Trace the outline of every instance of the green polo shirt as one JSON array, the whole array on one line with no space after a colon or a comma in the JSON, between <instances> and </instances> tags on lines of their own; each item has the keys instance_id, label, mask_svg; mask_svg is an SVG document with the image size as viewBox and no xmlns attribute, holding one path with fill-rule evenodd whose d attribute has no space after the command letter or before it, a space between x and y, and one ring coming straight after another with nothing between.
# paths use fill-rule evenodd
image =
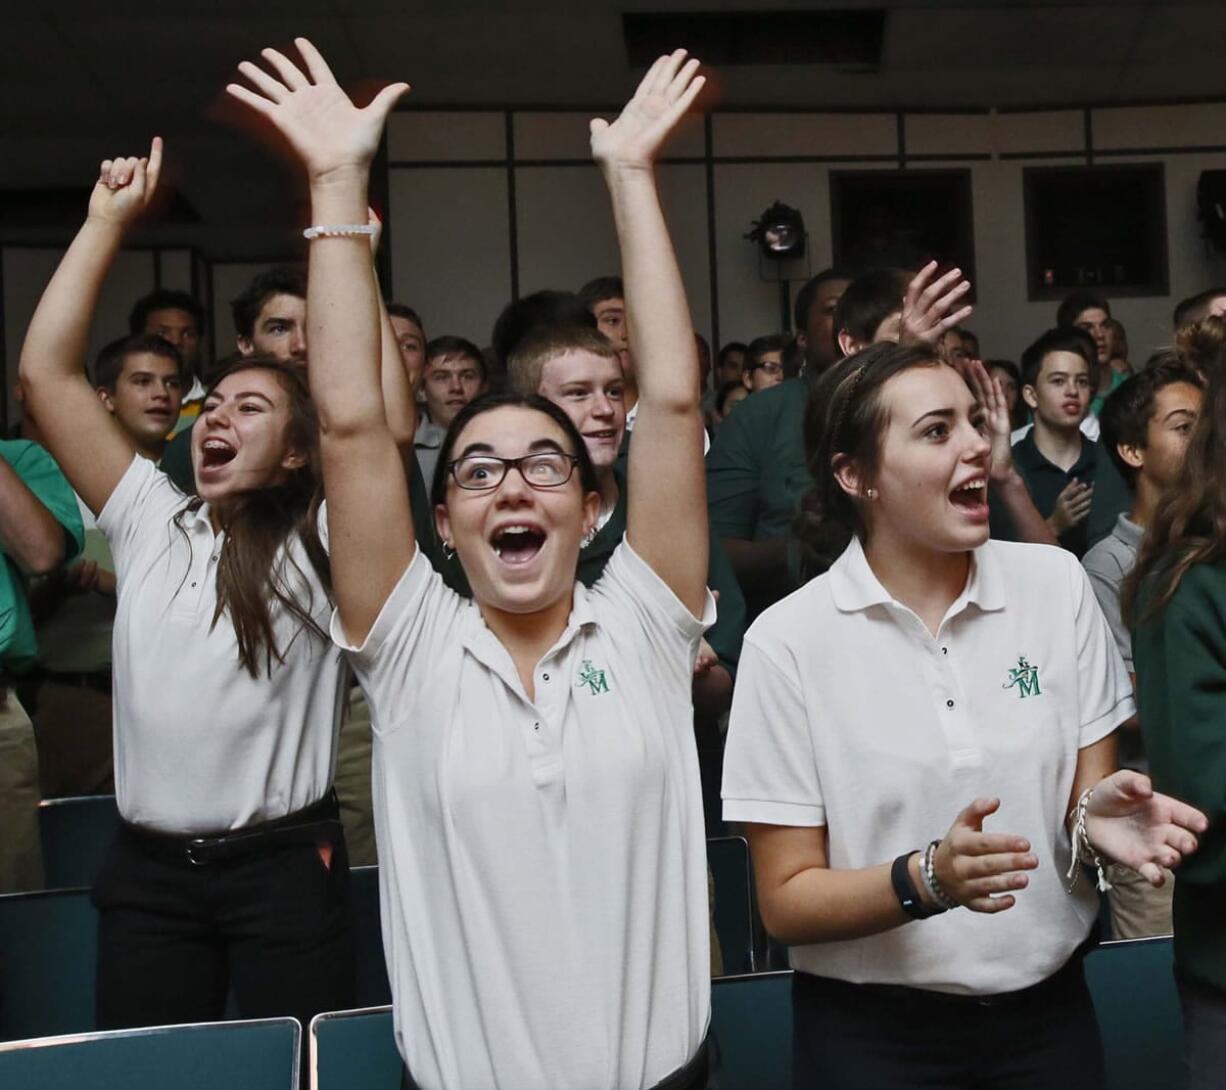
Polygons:
<instances>
[{"instance_id":1,"label":"green polo shirt","mask_svg":"<svg viewBox=\"0 0 1226 1090\"><path fill-rule=\"evenodd\" d=\"M75 557L83 548L84 532L75 494L51 455L39 445L25 440L0 440L0 454L63 528L66 540L65 563ZM26 578L14 560L5 553L4 563L0 568L0 664L7 671L20 673L33 665L38 654L35 633L26 593Z\"/></svg>"},{"instance_id":2,"label":"green polo shirt","mask_svg":"<svg viewBox=\"0 0 1226 1090\"><path fill-rule=\"evenodd\" d=\"M720 536L748 540L765 540L789 535L803 495L813 486L806 464L803 425L810 382L802 376L750 395L721 423L706 459L709 518L713 530Z\"/></svg>"},{"instance_id":3,"label":"green polo shirt","mask_svg":"<svg viewBox=\"0 0 1226 1090\"><path fill-rule=\"evenodd\" d=\"M1183 577L1173 597L1157 616L1134 628L1133 645L1138 710L1154 787L1200 808L1209 818L1209 830L1199 837L1199 849L1180 864L1174 890L1174 950L1177 967L1191 979L1226 993L1226 561L1193 565Z\"/></svg>"},{"instance_id":4,"label":"green polo shirt","mask_svg":"<svg viewBox=\"0 0 1226 1090\"><path fill-rule=\"evenodd\" d=\"M1094 545L1111 533L1119 515L1131 510L1132 496L1102 445L1082 437L1081 455L1067 472L1048 460L1036 446L1033 429L1013 447L1014 464L1025 482L1035 506L1043 518L1050 518L1062 490L1074 480L1094 486L1090 512L1080 524L1059 537L1060 544L1080 558ZM1003 540L1018 540L1016 528L1002 504L990 495L991 537Z\"/></svg>"},{"instance_id":5,"label":"green polo shirt","mask_svg":"<svg viewBox=\"0 0 1226 1090\"><path fill-rule=\"evenodd\" d=\"M737 579L717 533L711 527L709 535L708 586L719 593L716 622L704 636L725 667L734 677L746 623L746 604ZM627 525L627 490L624 475L617 472L619 492L617 503L609 519L592 540L580 553L577 577L586 586L592 586L601 575L614 550L625 536Z\"/></svg>"}]
</instances>

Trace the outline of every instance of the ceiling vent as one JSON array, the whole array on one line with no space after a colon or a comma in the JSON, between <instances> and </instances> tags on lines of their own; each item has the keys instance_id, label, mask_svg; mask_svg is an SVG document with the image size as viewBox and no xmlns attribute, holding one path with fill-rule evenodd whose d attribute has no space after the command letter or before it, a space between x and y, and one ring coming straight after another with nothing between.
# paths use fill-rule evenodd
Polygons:
<instances>
[{"instance_id":1,"label":"ceiling vent","mask_svg":"<svg viewBox=\"0 0 1226 1090\"><path fill-rule=\"evenodd\" d=\"M657 56L682 46L712 68L739 65L821 65L862 70L880 68L886 16L884 8L847 10L793 11L628 13L621 16L628 57L631 67L648 67Z\"/></svg>"}]
</instances>

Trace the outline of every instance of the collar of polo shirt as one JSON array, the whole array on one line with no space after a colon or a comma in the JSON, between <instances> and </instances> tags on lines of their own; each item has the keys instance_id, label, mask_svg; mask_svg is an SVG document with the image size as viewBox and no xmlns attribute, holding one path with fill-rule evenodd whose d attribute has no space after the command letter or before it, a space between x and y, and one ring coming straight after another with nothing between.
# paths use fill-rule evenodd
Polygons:
<instances>
[{"instance_id":1,"label":"collar of polo shirt","mask_svg":"<svg viewBox=\"0 0 1226 1090\"><path fill-rule=\"evenodd\" d=\"M832 600L841 612L859 612L873 606L894 604L894 599L874 574L868 562L859 538L854 535L851 542L829 571ZM949 611L951 616L972 603L985 613L1005 609L1004 583L997 562L990 549L982 546L973 551L969 578L966 586Z\"/></svg>"},{"instance_id":2,"label":"collar of polo shirt","mask_svg":"<svg viewBox=\"0 0 1226 1090\"><path fill-rule=\"evenodd\" d=\"M588 625L599 624L589 597L589 589L580 582L576 581L573 593L572 609L563 632L548 653L542 657L547 658L570 641L576 633ZM485 624L481 623L468 628L463 638L464 647L480 661L492 666L495 659L501 661L507 654L506 649Z\"/></svg>"}]
</instances>

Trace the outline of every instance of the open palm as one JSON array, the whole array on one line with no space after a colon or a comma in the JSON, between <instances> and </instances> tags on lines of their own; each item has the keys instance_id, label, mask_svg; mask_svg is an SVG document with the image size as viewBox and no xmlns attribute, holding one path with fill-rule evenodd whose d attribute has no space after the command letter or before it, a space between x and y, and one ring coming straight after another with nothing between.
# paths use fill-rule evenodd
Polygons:
<instances>
[{"instance_id":1,"label":"open palm","mask_svg":"<svg viewBox=\"0 0 1226 1090\"><path fill-rule=\"evenodd\" d=\"M317 178L348 167L365 168L374 157L388 113L409 88L407 84L396 83L383 88L367 107L359 109L342 90L322 56L308 40L300 37L294 40L306 69L306 73L276 49L263 49L261 55L276 73L276 77L250 61L241 62L239 70L257 90L238 84L228 84L226 92L268 119L283 135L303 163L309 175Z\"/></svg>"},{"instance_id":2,"label":"open palm","mask_svg":"<svg viewBox=\"0 0 1226 1090\"><path fill-rule=\"evenodd\" d=\"M657 59L641 81L634 95L613 123L598 118L591 121L591 145L593 157L604 168L616 166L648 167L653 164L664 142L693 102L705 83L705 77L696 75L699 64L697 59L686 60L686 51L680 49Z\"/></svg>"},{"instance_id":3,"label":"open palm","mask_svg":"<svg viewBox=\"0 0 1226 1090\"><path fill-rule=\"evenodd\" d=\"M1173 868L1197 847L1196 833L1204 832L1209 822L1200 811L1169 796L1153 792L1147 776L1121 769L1095 786L1086 813L1086 830L1091 844L1102 853L1139 872L1157 886L1164 880L1160 867Z\"/></svg>"}]
</instances>

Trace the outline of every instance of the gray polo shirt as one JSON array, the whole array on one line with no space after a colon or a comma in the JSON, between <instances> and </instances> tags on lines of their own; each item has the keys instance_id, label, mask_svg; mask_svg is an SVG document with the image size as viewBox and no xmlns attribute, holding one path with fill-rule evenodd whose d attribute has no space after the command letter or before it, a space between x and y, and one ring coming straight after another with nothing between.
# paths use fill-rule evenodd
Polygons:
<instances>
[{"instance_id":1,"label":"gray polo shirt","mask_svg":"<svg viewBox=\"0 0 1226 1090\"><path fill-rule=\"evenodd\" d=\"M1119 599L1122 580L1132 570L1144 530L1122 513L1110 534L1099 542L1084 555L1083 563L1100 606L1108 621L1126 667L1130 673L1134 672L1130 632L1121 619Z\"/></svg>"}]
</instances>

